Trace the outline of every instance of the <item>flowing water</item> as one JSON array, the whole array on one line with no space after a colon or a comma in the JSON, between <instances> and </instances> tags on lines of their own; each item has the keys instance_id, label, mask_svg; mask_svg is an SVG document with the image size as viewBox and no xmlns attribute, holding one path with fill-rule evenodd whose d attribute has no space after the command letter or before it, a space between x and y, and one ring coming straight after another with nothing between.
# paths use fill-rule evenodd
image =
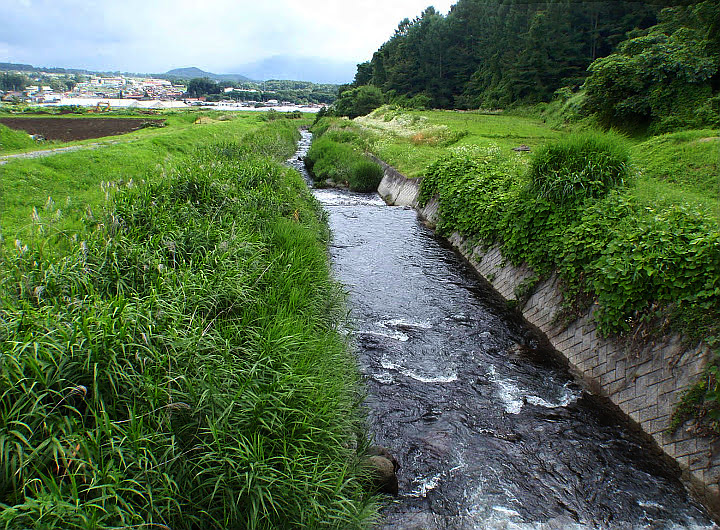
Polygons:
<instances>
[{"instance_id":1,"label":"flowing water","mask_svg":"<svg viewBox=\"0 0 720 530\"><path fill-rule=\"evenodd\" d=\"M512 313L453 250L418 221L415 210L388 206L375 194L358 194L336 190L314 190L327 211L333 235L330 251L335 275L348 291L358 360L368 388L367 407L375 442L389 448L400 462L398 497L389 501L380 529L554 528L713 528L712 522L679 481L677 469L623 419L609 403L585 391L537 334ZM307 152L312 136L305 132L291 164L307 176L299 158Z\"/></svg>"}]
</instances>

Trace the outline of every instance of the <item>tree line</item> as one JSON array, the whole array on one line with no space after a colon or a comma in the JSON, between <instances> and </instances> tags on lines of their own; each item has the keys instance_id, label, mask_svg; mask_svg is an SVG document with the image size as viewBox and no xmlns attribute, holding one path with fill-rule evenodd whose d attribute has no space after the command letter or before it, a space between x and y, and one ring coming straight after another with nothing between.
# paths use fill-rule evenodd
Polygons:
<instances>
[{"instance_id":1,"label":"tree line","mask_svg":"<svg viewBox=\"0 0 720 530\"><path fill-rule=\"evenodd\" d=\"M23 74L15 72L7 72L0 74L0 90L5 91L24 91L26 87L35 84L37 85L50 86L53 91L61 91L72 90L78 82L78 76L66 76L62 78L44 76L34 77L29 77Z\"/></svg>"},{"instance_id":2,"label":"tree line","mask_svg":"<svg viewBox=\"0 0 720 530\"><path fill-rule=\"evenodd\" d=\"M668 6L667 2L611 1L578 2L567 0L536 2L512 0L459 0L445 17L429 6L418 18L402 20L389 40L382 45L369 61L359 65L353 84L341 88L341 93L367 86L381 90L384 100L411 107L460 108L494 108L549 101L563 88L567 91L588 90L591 110L602 113L610 121L630 116L634 119L655 119L659 113L669 111L677 99L693 99L695 108L699 103L698 97L711 97L718 92L718 69L720 54L720 4L712 0ZM603 96L617 81L621 86L609 101ZM654 91L651 101L640 94ZM363 96L377 93L371 89L363 89ZM692 91L682 87L693 84Z\"/></svg>"},{"instance_id":3,"label":"tree line","mask_svg":"<svg viewBox=\"0 0 720 530\"><path fill-rule=\"evenodd\" d=\"M329 104L335 101L337 92L339 86L330 84L317 84L310 82L286 80L273 80L262 82L243 82L223 81L217 82L208 78L194 78L187 81L187 94L191 97L206 97L209 101L227 99L242 101L266 101L272 99L292 102L298 104L314 103L319 104L324 103ZM225 88L237 88L242 90L225 93Z\"/></svg>"}]
</instances>

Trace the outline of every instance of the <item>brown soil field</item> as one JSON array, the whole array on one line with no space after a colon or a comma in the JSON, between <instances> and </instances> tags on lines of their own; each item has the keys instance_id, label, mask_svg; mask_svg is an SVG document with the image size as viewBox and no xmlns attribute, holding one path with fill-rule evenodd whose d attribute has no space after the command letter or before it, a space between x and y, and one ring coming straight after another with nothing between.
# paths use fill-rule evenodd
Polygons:
<instances>
[{"instance_id":1,"label":"brown soil field","mask_svg":"<svg viewBox=\"0 0 720 530\"><path fill-rule=\"evenodd\" d=\"M0 123L12 129L23 130L32 135L40 135L49 140L71 141L97 138L128 133L149 126L160 126L164 125L164 120L153 119L116 118L0 118Z\"/></svg>"}]
</instances>

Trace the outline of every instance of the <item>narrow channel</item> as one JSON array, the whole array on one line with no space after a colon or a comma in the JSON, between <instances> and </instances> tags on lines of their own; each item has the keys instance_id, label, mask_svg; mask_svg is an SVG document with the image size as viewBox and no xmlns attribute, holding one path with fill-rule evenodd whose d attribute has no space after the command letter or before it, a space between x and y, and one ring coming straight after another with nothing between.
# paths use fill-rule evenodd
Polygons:
<instances>
[{"instance_id":1,"label":"narrow channel","mask_svg":"<svg viewBox=\"0 0 720 530\"><path fill-rule=\"evenodd\" d=\"M693 501L678 477L679 472L605 400L587 393L552 352L544 349L535 332L504 306L458 254L419 222L415 210L386 206L377 194L358 194L337 190L313 190L328 212L333 238L330 249L335 275L348 292L359 366L366 379L369 422L376 443L389 448L399 460L399 497L389 500L380 529L564 528L714 528L703 507ZM311 143L311 133L304 132L292 163L307 179L301 160Z\"/></svg>"}]
</instances>

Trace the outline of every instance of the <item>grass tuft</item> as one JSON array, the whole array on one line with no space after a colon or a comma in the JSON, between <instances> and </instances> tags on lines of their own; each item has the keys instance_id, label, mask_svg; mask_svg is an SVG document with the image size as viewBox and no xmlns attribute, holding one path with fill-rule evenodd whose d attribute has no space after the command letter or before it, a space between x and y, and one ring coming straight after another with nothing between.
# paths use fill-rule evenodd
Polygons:
<instances>
[{"instance_id":1,"label":"grass tuft","mask_svg":"<svg viewBox=\"0 0 720 530\"><path fill-rule=\"evenodd\" d=\"M537 194L555 203L574 202L590 197L596 199L606 195L613 188L626 185L631 179L632 175L629 162L630 154L625 139L614 133L584 132L567 136L558 141L546 144L533 154L529 168L529 174Z\"/></svg>"}]
</instances>

